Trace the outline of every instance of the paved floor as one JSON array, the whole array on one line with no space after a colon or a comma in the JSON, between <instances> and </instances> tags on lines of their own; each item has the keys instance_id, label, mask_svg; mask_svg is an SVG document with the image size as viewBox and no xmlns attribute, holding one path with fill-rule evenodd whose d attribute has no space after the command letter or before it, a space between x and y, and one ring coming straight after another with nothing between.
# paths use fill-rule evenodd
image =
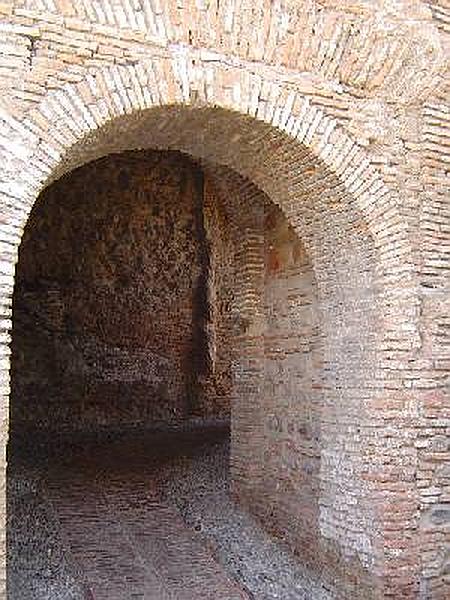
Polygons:
<instances>
[{"instance_id":1,"label":"paved floor","mask_svg":"<svg viewBox=\"0 0 450 600\"><path fill-rule=\"evenodd\" d=\"M10 467L9 495L8 578L10 600L128 600L138 599L161 600L171 599L190 600L299 599L332 600L332 593L318 585L290 554L266 534L259 524L232 502L228 492L228 439L226 429L217 428L160 434L135 432L108 441L80 440L78 447L55 444L51 452L16 453Z\"/></svg>"}]
</instances>

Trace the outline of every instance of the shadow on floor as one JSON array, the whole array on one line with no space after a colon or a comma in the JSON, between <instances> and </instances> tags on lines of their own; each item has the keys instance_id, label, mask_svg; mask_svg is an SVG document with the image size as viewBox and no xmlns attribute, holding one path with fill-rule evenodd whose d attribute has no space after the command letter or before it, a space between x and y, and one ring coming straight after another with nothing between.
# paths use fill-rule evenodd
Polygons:
<instances>
[{"instance_id":1,"label":"shadow on floor","mask_svg":"<svg viewBox=\"0 0 450 600\"><path fill-rule=\"evenodd\" d=\"M318 585L291 554L264 531L259 523L232 501L229 491L229 429L225 423L191 423L171 430L134 430L111 433L25 437L12 439L9 449L8 491L8 599L15 600L148 599L153 600L236 599L331 599L334 595Z\"/></svg>"}]
</instances>

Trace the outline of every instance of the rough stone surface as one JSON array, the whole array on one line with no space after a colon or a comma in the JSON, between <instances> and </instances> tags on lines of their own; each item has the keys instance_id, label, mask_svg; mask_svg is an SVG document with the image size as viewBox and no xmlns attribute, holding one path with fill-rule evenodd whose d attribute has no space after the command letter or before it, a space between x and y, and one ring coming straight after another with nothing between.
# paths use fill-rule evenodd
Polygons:
<instances>
[{"instance_id":1,"label":"rough stone surface","mask_svg":"<svg viewBox=\"0 0 450 600\"><path fill-rule=\"evenodd\" d=\"M214 358L204 339L217 337L227 326L223 322L227 297L226 280L217 273L213 282L205 260L206 233L204 224L202 170L179 154L135 153L105 159L92 163L61 179L42 194L30 219L20 251L15 292L12 358L12 393L11 422L16 428L75 429L117 428L181 420L196 415L224 417L229 413L229 394L231 371L230 344L214 342ZM226 247L216 245L217 269L229 270L228 281L233 274L233 262L227 259ZM216 301L214 315L210 315L206 298L208 286L215 292L217 278L220 304ZM207 404L206 383L215 391Z\"/></svg>"}]
</instances>

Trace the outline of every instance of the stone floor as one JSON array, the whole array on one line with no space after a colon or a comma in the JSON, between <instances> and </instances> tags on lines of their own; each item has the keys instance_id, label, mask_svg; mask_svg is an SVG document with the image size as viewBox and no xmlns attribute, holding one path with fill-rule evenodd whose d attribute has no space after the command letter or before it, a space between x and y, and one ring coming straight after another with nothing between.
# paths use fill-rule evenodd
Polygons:
<instances>
[{"instance_id":1,"label":"stone floor","mask_svg":"<svg viewBox=\"0 0 450 600\"><path fill-rule=\"evenodd\" d=\"M264 531L256 520L233 503L229 494L228 467L228 431L220 426L162 433L132 432L106 440L80 439L70 446L61 439L39 447L24 444L11 449L8 488L8 600L61 600L206 599L236 600L240 599L331 600L334 594L317 584L290 553Z\"/></svg>"}]
</instances>

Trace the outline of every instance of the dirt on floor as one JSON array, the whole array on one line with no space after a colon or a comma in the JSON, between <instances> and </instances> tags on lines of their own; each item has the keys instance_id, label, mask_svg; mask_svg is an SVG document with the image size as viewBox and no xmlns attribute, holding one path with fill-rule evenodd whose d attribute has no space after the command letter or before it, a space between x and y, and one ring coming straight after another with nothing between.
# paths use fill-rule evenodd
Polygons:
<instances>
[{"instance_id":1,"label":"dirt on floor","mask_svg":"<svg viewBox=\"0 0 450 600\"><path fill-rule=\"evenodd\" d=\"M70 440L63 437L14 440L9 449L8 497L8 600L128 600L141 599L294 600L333 600L333 593L319 585L282 543L272 538L255 519L231 499L229 488L229 431L223 424L193 425L174 431L130 431L115 435L79 436Z\"/></svg>"}]
</instances>

